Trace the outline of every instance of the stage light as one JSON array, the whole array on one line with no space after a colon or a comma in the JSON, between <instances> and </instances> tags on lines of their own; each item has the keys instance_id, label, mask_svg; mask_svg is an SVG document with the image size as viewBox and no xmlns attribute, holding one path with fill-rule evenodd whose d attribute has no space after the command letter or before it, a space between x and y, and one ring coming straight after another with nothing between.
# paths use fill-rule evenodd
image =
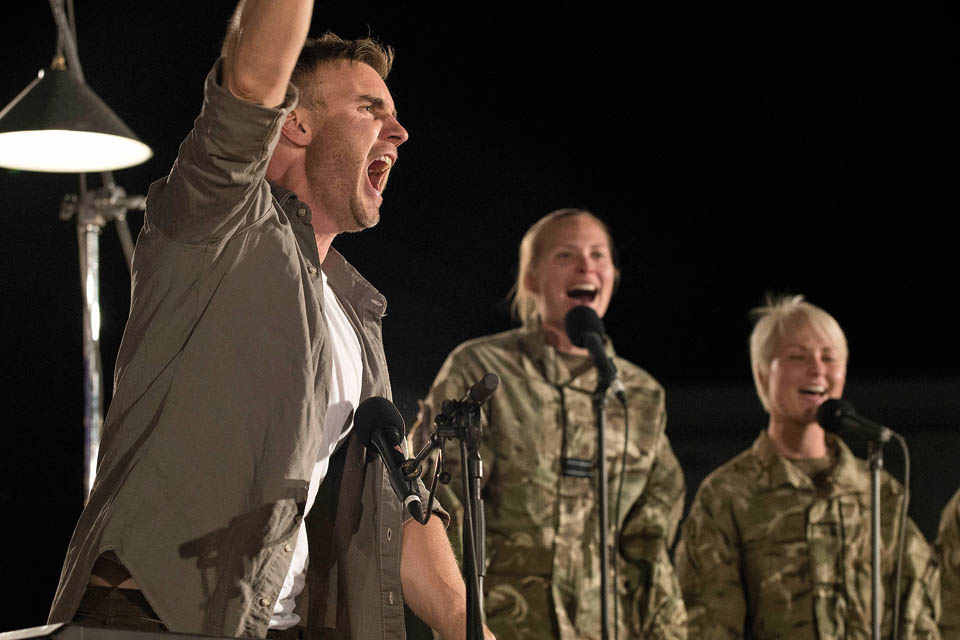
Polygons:
<instances>
[{"instance_id":1,"label":"stage light","mask_svg":"<svg viewBox=\"0 0 960 640\"><path fill-rule=\"evenodd\" d=\"M137 165L152 157L152 152L89 86L65 68L40 70L37 78L0 112L0 167L29 171L78 173L108 171Z\"/></svg>"}]
</instances>

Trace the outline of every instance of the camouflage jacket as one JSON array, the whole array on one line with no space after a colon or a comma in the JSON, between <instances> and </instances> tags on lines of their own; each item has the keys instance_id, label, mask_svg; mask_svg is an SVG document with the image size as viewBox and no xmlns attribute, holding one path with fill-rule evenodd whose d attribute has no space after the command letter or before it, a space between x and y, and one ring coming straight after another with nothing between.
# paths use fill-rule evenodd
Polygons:
<instances>
[{"instance_id":1,"label":"camouflage jacket","mask_svg":"<svg viewBox=\"0 0 960 640\"><path fill-rule=\"evenodd\" d=\"M600 638L601 632L598 513L595 497L596 426L592 395L597 383L597 371L584 360L580 375L573 375L539 330L519 329L466 342L451 353L438 375L424 405L436 416L443 399L458 399L487 372L498 373L502 382L484 411L482 493L487 531L485 594L487 624L500 640L515 638ZM624 359L615 360L626 389L629 431L625 438L625 409L610 393L607 412L606 433L610 519L620 534L609 557L617 561L617 598L611 598L610 616L619 620L619 638L686 638L686 621L680 589L668 555L683 508L685 487L681 469L666 437L663 389L649 374ZM451 539L459 555L462 517L459 451L452 444L447 447L447 468L453 478L439 495L452 514ZM418 451L434 428L422 418L410 435Z\"/></svg>"},{"instance_id":2,"label":"camouflage jacket","mask_svg":"<svg viewBox=\"0 0 960 640\"><path fill-rule=\"evenodd\" d=\"M750 449L721 466L703 481L684 524L676 553L676 564L690 618L690 638L816 639L820 640L871 638L871 504L870 473L865 462L855 457L840 439L827 436L836 460L821 495L809 477L790 461L778 455L765 431ZM940 638L936 624L939 612L938 569L927 542L912 521L907 520L899 636L901 640ZM883 637L890 637L892 622L895 537L903 495L902 487L884 471L881 476L881 500Z\"/></svg>"},{"instance_id":3,"label":"camouflage jacket","mask_svg":"<svg viewBox=\"0 0 960 640\"><path fill-rule=\"evenodd\" d=\"M942 514L938 531L937 550L941 565L941 595L943 606L943 612L940 623L942 638L960 638L960 491L957 491L951 499Z\"/></svg>"}]
</instances>

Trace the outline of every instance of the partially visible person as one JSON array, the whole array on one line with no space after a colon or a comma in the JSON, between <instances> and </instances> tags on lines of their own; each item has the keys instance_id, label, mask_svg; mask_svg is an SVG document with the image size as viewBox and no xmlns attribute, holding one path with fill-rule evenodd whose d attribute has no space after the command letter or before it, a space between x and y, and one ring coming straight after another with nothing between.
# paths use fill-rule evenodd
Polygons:
<instances>
[{"instance_id":1,"label":"partially visible person","mask_svg":"<svg viewBox=\"0 0 960 640\"><path fill-rule=\"evenodd\" d=\"M332 34L306 40L314 6L310 0L249 0L239 5L219 59L206 78L203 107L168 176L152 184L134 261L131 309L117 361L116 393L106 418L96 483L72 536L49 621L131 629L252 638L404 638L404 603L446 638L464 638L466 591L439 517L422 527L402 509L379 459L365 449L353 427L354 410L363 399L392 393L380 332L387 301L330 246L337 234L362 230L378 223L386 180L408 135L399 122L386 82L393 51L369 39L345 41Z\"/></svg>"},{"instance_id":2,"label":"partially visible person","mask_svg":"<svg viewBox=\"0 0 960 640\"><path fill-rule=\"evenodd\" d=\"M960 489L953 496L944 509L941 516L936 547L941 568L941 590L942 612L940 623L941 634L944 639L960 638Z\"/></svg>"},{"instance_id":3,"label":"partially visible person","mask_svg":"<svg viewBox=\"0 0 960 640\"><path fill-rule=\"evenodd\" d=\"M619 277L608 227L588 211L564 208L542 218L529 229L521 243L513 308L523 327L463 343L447 357L426 399L424 414L410 435L418 450L434 429L423 417L439 413L443 399L458 399L489 371L500 375L501 383L484 414L482 491L487 527L485 598L486 622L498 638L560 638L564 640L601 637L600 543L596 477L600 460L609 468L610 558L617 570L615 597L611 594L610 615L618 627L610 638L686 638L686 622L681 592L668 553L682 512L685 489L683 475L665 433L664 390L645 370L616 355L608 339L605 350L613 357L626 390L625 404L608 391L605 458L598 457L596 419L592 396L598 384L598 372L586 351L572 345L564 329L564 316L577 305L591 307L601 318L607 311ZM454 520L448 532L458 550L463 517L458 451L446 452L452 480L440 493Z\"/></svg>"},{"instance_id":4,"label":"partially visible person","mask_svg":"<svg viewBox=\"0 0 960 640\"><path fill-rule=\"evenodd\" d=\"M675 558L690 620L690 639L833 640L871 637L871 482L867 463L853 455L842 439L826 433L816 421L817 408L828 398L841 398L846 380L848 353L846 338L835 318L798 296L775 297L754 312L758 319L750 339L750 354L755 386L770 421L751 448L715 470L701 484L682 530ZM913 522L907 520L899 634L901 640L938 638L939 576L930 546ZM903 507L903 487L885 471L881 474L882 586L882 637L892 637L895 563L899 516Z\"/></svg>"}]
</instances>

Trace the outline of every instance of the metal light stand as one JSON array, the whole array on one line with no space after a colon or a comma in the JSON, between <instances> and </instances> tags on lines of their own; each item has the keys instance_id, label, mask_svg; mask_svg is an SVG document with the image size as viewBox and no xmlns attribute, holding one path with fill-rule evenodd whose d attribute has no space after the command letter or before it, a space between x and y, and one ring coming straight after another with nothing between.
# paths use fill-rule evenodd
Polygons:
<instances>
[{"instance_id":1,"label":"metal light stand","mask_svg":"<svg viewBox=\"0 0 960 640\"><path fill-rule=\"evenodd\" d=\"M132 265L133 243L126 219L127 210L145 208L145 198L141 196L127 196L124 190L115 183L111 173L102 173L103 187L94 191L88 191L85 174L80 174L80 193L67 195L61 205L60 216L62 220L76 219L79 261L83 299L84 417L84 500L88 498L94 482L103 420L102 366L99 341L100 335L99 239L103 229L109 222L114 221L129 271Z\"/></svg>"},{"instance_id":2,"label":"metal light stand","mask_svg":"<svg viewBox=\"0 0 960 640\"><path fill-rule=\"evenodd\" d=\"M880 640L882 614L880 601L881 579L880 548L881 550L880 487L879 477L883 464L883 445L875 441L869 441L868 446L868 456L871 475L871 539L872 561L872 640Z\"/></svg>"},{"instance_id":3,"label":"metal light stand","mask_svg":"<svg viewBox=\"0 0 960 640\"><path fill-rule=\"evenodd\" d=\"M60 217L63 221L76 217L81 283L84 303L83 322L84 396L84 500L88 498L94 482L103 420L102 367L99 343L100 325L99 280L99 238L104 226L114 220L129 270L132 264L133 242L126 221L126 212L131 209L145 209L145 200L143 196L128 197L123 189L116 184L111 172L102 172L103 187L95 191L87 191L86 174L80 174L80 193L67 195L61 205ZM58 60L60 51L67 61L66 68L80 80L84 80L76 42L72 2L68 5L70 17L64 9L64 0L49 0L58 35ZM64 65L60 59L56 64Z\"/></svg>"},{"instance_id":4,"label":"metal light stand","mask_svg":"<svg viewBox=\"0 0 960 640\"><path fill-rule=\"evenodd\" d=\"M609 580L609 569L610 565L608 543L608 472L605 453L605 429L607 400L606 393L611 382L601 375L597 388L593 395L597 430L597 455L598 483L597 490L600 545L601 587L601 636L603 640L608 640L610 627L609 612L610 589Z\"/></svg>"}]
</instances>

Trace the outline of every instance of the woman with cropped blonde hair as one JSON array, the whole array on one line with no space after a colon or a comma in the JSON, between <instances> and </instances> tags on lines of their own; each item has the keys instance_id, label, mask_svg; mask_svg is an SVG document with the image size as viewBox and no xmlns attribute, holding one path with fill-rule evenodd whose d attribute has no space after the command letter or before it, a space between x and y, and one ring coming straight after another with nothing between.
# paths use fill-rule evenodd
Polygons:
<instances>
[{"instance_id":1,"label":"woman with cropped blonde hair","mask_svg":"<svg viewBox=\"0 0 960 640\"><path fill-rule=\"evenodd\" d=\"M751 448L716 469L702 482L683 527L675 561L689 613L689 638L779 640L868 638L872 635L870 472L865 461L855 457L840 438L828 433L817 423L817 408L828 399L841 397L845 387L848 355L846 337L836 320L825 311L797 295L772 297L752 314L758 319L749 342L754 381L769 422ZM939 599L937 568L928 543L913 522L908 519L898 635L899 640L940 638L937 626ZM881 476L882 531L883 637L890 637L893 625L895 558L903 490L900 484L884 471Z\"/></svg>"}]
</instances>

